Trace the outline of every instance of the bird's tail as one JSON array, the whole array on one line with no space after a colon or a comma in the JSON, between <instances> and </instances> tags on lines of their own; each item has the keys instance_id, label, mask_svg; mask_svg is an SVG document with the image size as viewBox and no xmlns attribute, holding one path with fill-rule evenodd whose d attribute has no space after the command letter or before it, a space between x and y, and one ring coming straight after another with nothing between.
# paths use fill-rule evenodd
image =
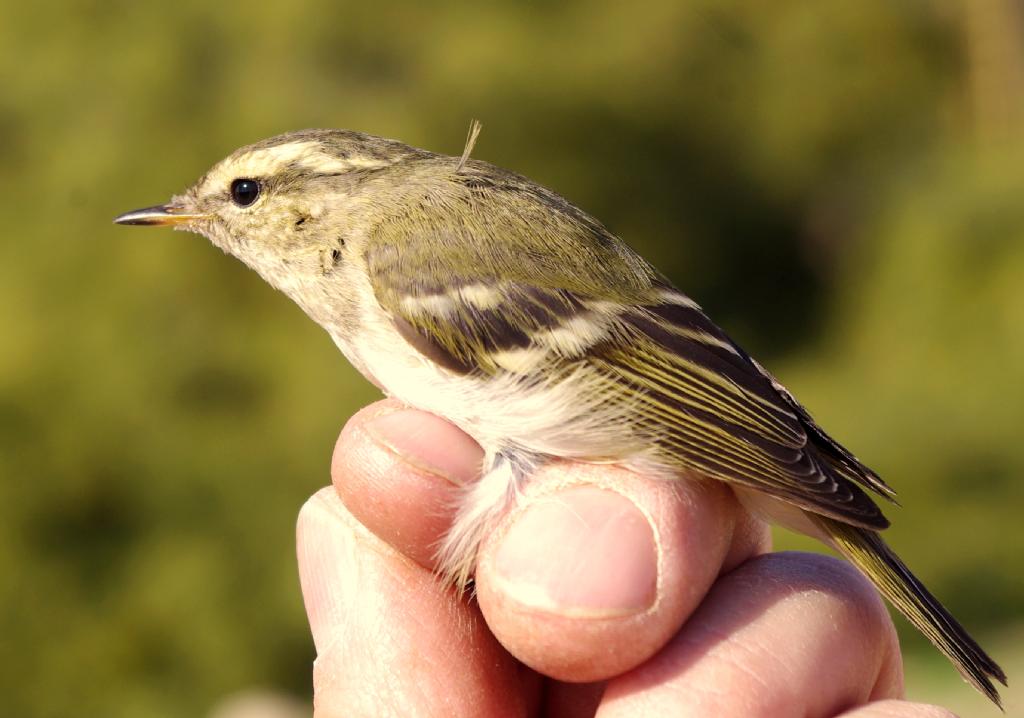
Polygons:
<instances>
[{"instance_id":1,"label":"bird's tail","mask_svg":"<svg viewBox=\"0 0 1024 718\"><path fill-rule=\"evenodd\" d=\"M885 598L894 606L950 660L966 680L1002 709L1000 696L993 682L993 678L1006 686L1006 674L985 652L956 620L911 572L876 532L842 523L836 520L816 515L808 516L829 536L836 549L855 565L870 579Z\"/></svg>"}]
</instances>

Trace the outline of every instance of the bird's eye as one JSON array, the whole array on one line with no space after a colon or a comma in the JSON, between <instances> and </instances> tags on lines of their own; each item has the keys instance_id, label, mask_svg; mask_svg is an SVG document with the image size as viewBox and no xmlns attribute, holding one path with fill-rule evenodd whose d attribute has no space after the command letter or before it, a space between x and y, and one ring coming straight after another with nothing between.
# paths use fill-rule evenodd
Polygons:
<instances>
[{"instance_id":1,"label":"bird's eye","mask_svg":"<svg viewBox=\"0 0 1024 718\"><path fill-rule=\"evenodd\" d=\"M258 181L250 179L237 179L232 182L230 190L232 200L237 206L245 207L254 203L258 197L260 192L260 185Z\"/></svg>"}]
</instances>

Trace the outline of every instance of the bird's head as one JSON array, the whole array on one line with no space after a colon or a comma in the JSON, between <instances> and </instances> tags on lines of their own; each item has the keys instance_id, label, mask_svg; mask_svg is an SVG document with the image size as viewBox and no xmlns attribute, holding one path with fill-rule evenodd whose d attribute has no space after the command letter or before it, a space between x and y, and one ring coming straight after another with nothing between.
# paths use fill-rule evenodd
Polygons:
<instances>
[{"instance_id":1,"label":"bird's head","mask_svg":"<svg viewBox=\"0 0 1024 718\"><path fill-rule=\"evenodd\" d=\"M304 265L314 268L333 254L336 260L345 239L346 221L355 189L380 171L403 161L431 155L399 142L352 131L316 129L288 133L241 148L211 168L194 185L165 204L127 212L114 219L117 224L173 227L203 234L215 244L253 267L272 283L280 286L282 279L300 275Z\"/></svg>"}]
</instances>

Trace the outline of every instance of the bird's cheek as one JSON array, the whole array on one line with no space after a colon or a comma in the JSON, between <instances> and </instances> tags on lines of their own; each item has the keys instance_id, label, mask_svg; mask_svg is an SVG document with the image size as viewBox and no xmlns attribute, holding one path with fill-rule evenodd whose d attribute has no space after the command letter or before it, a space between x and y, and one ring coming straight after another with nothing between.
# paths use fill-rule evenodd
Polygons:
<instances>
[{"instance_id":1,"label":"bird's cheek","mask_svg":"<svg viewBox=\"0 0 1024 718\"><path fill-rule=\"evenodd\" d=\"M232 228L220 218L216 218L206 222L205 225L198 227L197 231L207 237L214 245L231 254L239 257L243 242L237 240Z\"/></svg>"}]
</instances>

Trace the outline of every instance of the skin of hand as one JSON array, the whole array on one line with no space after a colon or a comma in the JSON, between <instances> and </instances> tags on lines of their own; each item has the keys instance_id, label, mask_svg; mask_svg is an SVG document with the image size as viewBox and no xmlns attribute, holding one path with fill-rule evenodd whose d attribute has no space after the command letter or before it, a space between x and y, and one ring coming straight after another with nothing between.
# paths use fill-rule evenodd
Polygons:
<instances>
[{"instance_id":1,"label":"skin of hand","mask_svg":"<svg viewBox=\"0 0 1024 718\"><path fill-rule=\"evenodd\" d=\"M332 463L333 486L319 491L301 510L298 525L298 559L303 593L317 654L314 672L315 717L396 715L497 717L512 716L646 716L842 716L846 718L940 718L954 715L942 708L902 701L902 666L895 630L881 601L867 580L844 562L815 554L771 553L769 528L743 510L724 484L656 481L614 466L557 462L533 477L515 509L481 546L473 598L440 581L434 572L434 549L450 523L459 492L478 478L482 451L467 435L437 417L385 400L359 412L341 432Z\"/></svg>"}]
</instances>

